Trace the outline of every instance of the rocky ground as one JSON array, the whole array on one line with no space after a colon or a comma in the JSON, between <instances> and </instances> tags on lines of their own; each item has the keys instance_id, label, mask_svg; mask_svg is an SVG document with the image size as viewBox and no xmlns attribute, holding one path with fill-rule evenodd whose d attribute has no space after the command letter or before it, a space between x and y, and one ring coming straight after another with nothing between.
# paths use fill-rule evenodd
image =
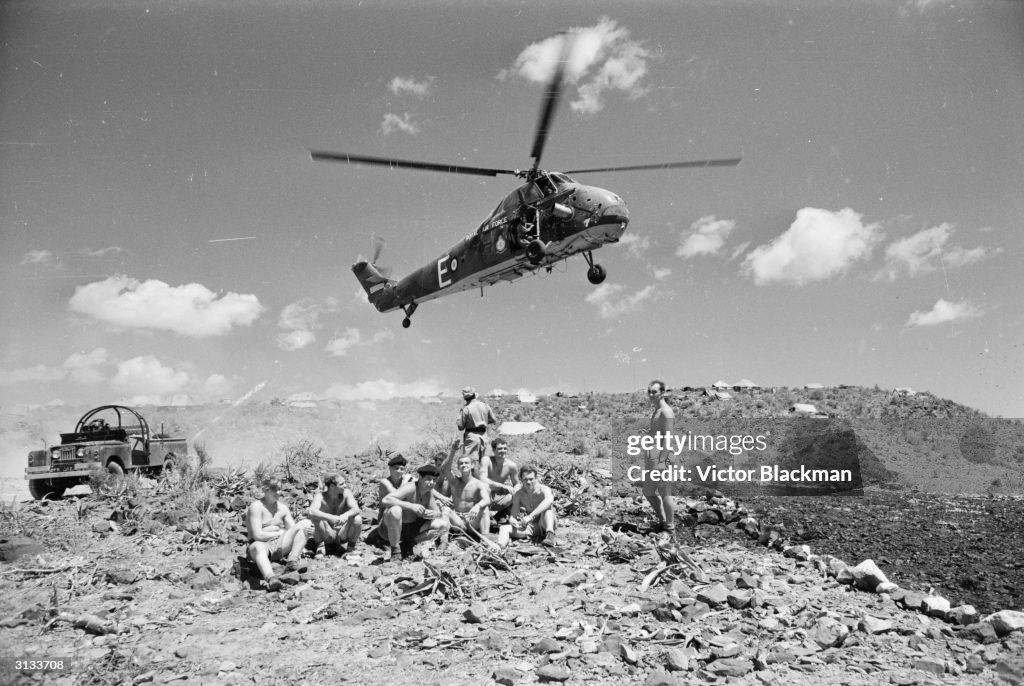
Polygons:
<instances>
[{"instance_id":1,"label":"rocky ground","mask_svg":"<svg viewBox=\"0 0 1024 686\"><path fill-rule=\"evenodd\" d=\"M1024 501L1021 496L948 496L932 494L869 490L863 498L828 497L751 499L747 505L763 513L765 520L777 525L794 541L810 544L814 551L853 561L872 558L903 586L926 592L930 587L956 603L970 603L984 614L1007 608L1024 609L1024 529L1021 525Z\"/></svg>"},{"instance_id":2,"label":"rocky ground","mask_svg":"<svg viewBox=\"0 0 1024 686\"><path fill-rule=\"evenodd\" d=\"M927 568L947 544L933 534L960 526L961 540L970 541L1004 530L957 516L1020 522L1021 501L874 497L825 500L813 498L757 503L702 498L685 500L679 514L689 523L678 550L645 531L639 499L592 486L589 501L575 487L561 494L575 515L565 519L557 550L524 544L497 557L466 541L424 561L381 563L375 550L363 547L358 556L310 559L309 569L281 593L267 594L246 572L240 553L241 514L229 492L196 521L162 517L130 498L71 498L60 502L25 504L4 514L5 557L18 555L10 540L23 542L22 556L0 564L5 592L0 600L1 683L324 683L395 684L538 683L959 684L1024 683L1024 612L1003 612L986 617L1001 599L995 573L978 575L976 611L961 605L967 595L926 595L925 581L967 574L967 560L953 571ZM65 659L63 672L16 671L14 659ZM1012 563L1020 538L996 538L977 547ZM907 529L902 545L880 522ZM859 562L872 556L890 583ZM684 565L679 551L687 551L700 570ZM60 539L61 545L46 545L48 535ZM18 536L28 533L43 549Z\"/></svg>"}]
</instances>

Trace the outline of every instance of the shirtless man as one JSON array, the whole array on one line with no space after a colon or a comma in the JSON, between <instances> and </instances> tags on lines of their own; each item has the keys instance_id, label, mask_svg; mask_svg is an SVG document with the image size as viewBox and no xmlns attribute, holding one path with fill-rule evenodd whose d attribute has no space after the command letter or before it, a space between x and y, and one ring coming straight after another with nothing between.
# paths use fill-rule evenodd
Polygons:
<instances>
[{"instance_id":1,"label":"shirtless man","mask_svg":"<svg viewBox=\"0 0 1024 686\"><path fill-rule=\"evenodd\" d=\"M448 531L449 522L442 514L440 505L436 500L433 490L440 471L434 465L426 465L418 468L419 480L406 483L384 497L382 503L386 508L382 523L388 537L389 549L384 561L401 559L403 546L411 550L414 546L432 541Z\"/></svg>"},{"instance_id":2,"label":"shirtless man","mask_svg":"<svg viewBox=\"0 0 1024 686\"><path fill-rule=\"evenodd\" d=\"M519 469L515 462L506 458L509 449L507 441L501 437L497 437L491 443L493 457L484 457L481 462L479 478L487 484L491 494L490 509L494 514L496 519L507 519L512 503L513 494L519 486Z\"/></svg>"},{"instance_id":3,"label":"shirtless man","mask_svg":"<svg viewBox=\"0 0 1024 686\"><path fill-rule=\"evenodd\" d=\"M407 461L405 457L399 454L390 459L388 463L389 475L378 481L377 488L378 501L379 505L377 521L382 523L385 510L387 509L383 504L383 500L386 495L393 492L403 485L415 481L414 477L406 472Z\"/></svg>"},{"instance_id":4,"label":"shirtless man","mask_svg":"<svg viewBox=\"0 0 1024 686\"><path fill-rule=\"evenodd\" d=\"M297 526L287 505L278 499L280 484L276 479L268 478L262 484L263 496L249 505L246 512L246 524L249 543L248 554L258 567L268 591L276 591L282 588L283 582L274 574L271 562L286 558L288 571L301 571L299 560L308 535L312 533L312 526Z\"/></svg>"},{"instance_id":5,"label":"shirtless man","mask_svg":"<svg viewBox=\"0 0 1024 686\"><path fill-rule=\"evenodd\" d=\"M675 507L674 498L671 494L671 482L646 479L643 483L643 494L651 505L660 527L674 537L675 529ZM649 384L647 391L648 400L653 410L650 421L650 435L655 436L659 431L663 436L673 432L675 414L665 398L666 386L663 381L655 380ZM645 459L645 469L650 470L667 467L673 454L667 450L652 450L647 453ZM661 444L668 445L667 440Z\"/></svg>"},{"instance_id":6,"label":"shirtless man","mask_svg":"<svg viewBox=\"0 0 1024 686\"><path fill-rule=\"evenodd\" d=\"M510 523L500 527L498 538L498 545L505 548L511 539L543 538L545 545L555 546L556 511L553 506L554 496L550 488L538 481L536 470L531 467L524 467L520 472L522 486L512 495ZM526 514L519 520L519 516L524 510Z\"/></svg>"},{"instance_id":7,"label":"shirtless man","mask_svg":"<svg viewBox=\"0 0 1024 686\"><path fill-rule=\"evenodd\" d=\"M352 491L346 487L338 474L330 474L323 478L325 490L316 494L313 499L307 514L313 525L313 537L317 545L324 544L326 554L341 554L341 545L346 545L345 552L353 552L356 548L362 528L360 509Z\"/></svg>"},{"instance_id":8,"label":"shirtless man","mask_svg":"<svg viewBox=\"0 0 1024 686\"><path fill-rule=\"evenodd\" d=\"M451 507L444 510L451 527L466 531L470 529L481 534L490 534L490 513L489 509L490 497L488 485L472 475L472 457L467 452L462 452L457 459L455 473L449 480L442 494L451 496ZM484 540L490 540L483 536Z\"/></svg>"}]
</instances>

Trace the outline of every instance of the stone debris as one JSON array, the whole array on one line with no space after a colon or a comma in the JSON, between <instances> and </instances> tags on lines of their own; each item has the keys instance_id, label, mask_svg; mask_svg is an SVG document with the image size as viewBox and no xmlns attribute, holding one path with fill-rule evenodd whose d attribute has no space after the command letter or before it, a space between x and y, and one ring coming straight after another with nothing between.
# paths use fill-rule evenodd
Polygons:
<instances>
[{"instance_id":1,"label":"stone debris","mask_svg":"<svg viewBox=\"0 0 1024 686\"><path fill-rule=\"evenodd\" d=\"M790 540L787 531L757 520L733 499L681 497L679 510L697 528L701 541L678 546L697 565L641 590L642 579L664 561L651 537L638 531L601 529L567 520L560 526L558 551L522 546L511 569L479 567L476 551L457 547L428 561L380 564L371 548L358 568L337 557L316 558L277 595L254 586L249 564L231 571L242 546L215 542L185 543L177 526L145 537L83 531L99 552L93 559L18 561L20 571L0 571L24 596L0 602L0 620L6 639L19 653L52 654L66 646L82 664L118 668L124 683L209 682L330 682L342 663L348 677L401 671L404 680L415 683L590 683L606 686L622 683L667 684L713 683L818 685L824 683L1024 683L1024 611L1004 610L981 617L973 606L952 604L942 595L900 588L901 579L887 579L882 557L852 565ZM453 593L409 594L422 580L443 579ZM635 497L610 498L607 507L622 513L638 506ZM55 607L65 613L59 630L45 630ZM205 529L188 523L192 542ZM766 547L750 548L755 535ZM294 659L280 661L283 649Z\"/></svg>"}]
</instances>

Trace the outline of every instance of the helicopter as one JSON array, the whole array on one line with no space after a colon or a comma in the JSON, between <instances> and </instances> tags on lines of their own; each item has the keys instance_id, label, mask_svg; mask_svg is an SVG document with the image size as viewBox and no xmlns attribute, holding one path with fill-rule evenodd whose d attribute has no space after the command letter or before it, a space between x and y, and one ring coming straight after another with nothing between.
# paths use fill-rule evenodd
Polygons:
<instances>
[{"instance_id":1,"label":"helicopter","mask_svg":"<svg viewBox=\"0 0 1024 686\"><path fill-rule=\"evenodd\" d=\"M383 243L377 242L372 260L360 259L351 267L371 303L382 314L400 309L406 314L401 324L407 329L420 303L459 292L496 284L500 281L511 282L541 269L551 270L555 263L582 252L588 266L587 277L590 284L600 285L608 275L604 267L594 261L593 250L619 241L629 222L629 212L622 198L610 190L577 182L570 175L602 172L724 167L738 166L741 157L583 169L562 172L540 169L540 162L566 79L566 70L573 44L571 34L564 37L561 56L545 92L530 154L534 161L530 169L499 169L425 162L325 151L309 151L313 161L382 166L392 169L412 169L456 174L485 176L512 175L525 182L506 196L476 230L437 258L399 280L392 280L376 264Z\"/></svg>"}]
</instances>

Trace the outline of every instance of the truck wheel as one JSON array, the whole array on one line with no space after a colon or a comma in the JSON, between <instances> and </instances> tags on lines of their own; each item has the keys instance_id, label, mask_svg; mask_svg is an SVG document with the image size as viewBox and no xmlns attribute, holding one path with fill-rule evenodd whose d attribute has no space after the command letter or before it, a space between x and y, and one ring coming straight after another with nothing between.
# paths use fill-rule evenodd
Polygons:
<instances>
[{"instance_id":1,"label":"truck wheel","mask_svg":"<svg viewBox=\"0 0 1024 686\"><path fill-rule=\"evenodd\" d=\"M124 476L124 470L122 466L118 462L111 460L107 465L107 469L110 474L116 476Z\"/></svg>"},{"instance_id":2,"label":"truck wheel","mask_svg":"<svg viewBox=\"0 0 1024 686\"><path fill-rule=\"evenodd\" d=\"M30 493L35 500L51 499L56 500L61 498L66 488L54 486L49 480L31 480L28 485Z\"/></svg>"}]
</instances>

